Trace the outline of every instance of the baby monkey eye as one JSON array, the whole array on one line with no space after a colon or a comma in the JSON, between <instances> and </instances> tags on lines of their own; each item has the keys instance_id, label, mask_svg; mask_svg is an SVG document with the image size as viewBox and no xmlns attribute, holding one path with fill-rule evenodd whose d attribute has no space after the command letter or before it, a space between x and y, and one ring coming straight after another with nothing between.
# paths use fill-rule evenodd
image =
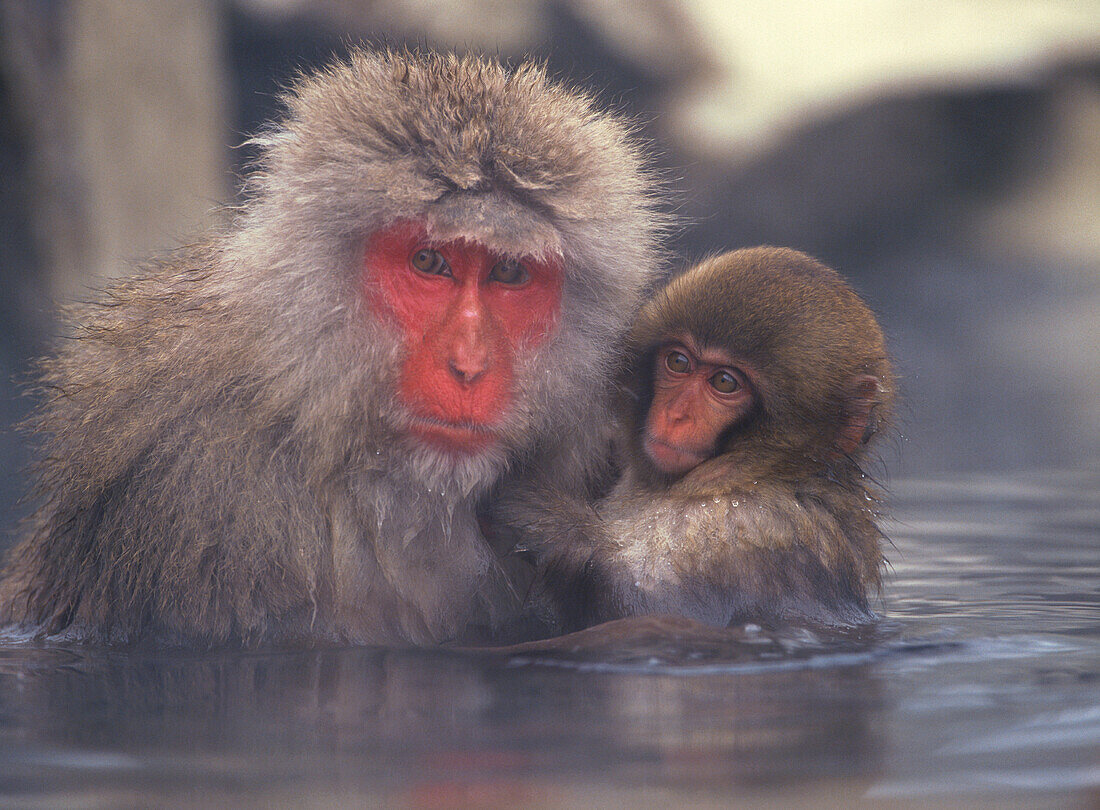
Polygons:
<instances>
[{"instance_id":1,"label":"baby monkey eye","mask_svg":"<svg viewBox=\"0 0 1100 810\"><path fill-rule=\"evenodd\" d=\"M489 278L493 281L507 285L516 286L524 284L529 279L529 273L522 263L510 260L506 260L497 263L492 269Z\"/></svg>"},{"instance_id":2,"label":"baby monkey eye","mask_svg":"<svg viewBox=\"0 0 1100 810\"><path fill-rule=\"evenodd\" d=\"M413 253L410 258L410 262L414 268L423 273L434 275L452 275L449 266L444 258L438 251L428 248L421 248Z\"/></svg>"},{"instance_id":3,"label":"baby monkey eye","mask_svg":"<svg viewBox=\"0 0 1100 810\"><path fill-rule=\"evenodd\" d=\"M666 367L671 371L675 373L687 373L690 369L690 360L682 352L673 351L666 356L665 363Z\"/></svg>"},{"instance_id":4,"label":"baby monkey eye","mask_svg":"<svg viewBox=\"0 0 1100 810\"><path fill-rule=\"evenodd\" d=\"M709 380L712 387L717 391L724 394L732 393L738 390L741 386L740 380L728 371L722 370L714 374Z\"/></svg>"}]
</instances>

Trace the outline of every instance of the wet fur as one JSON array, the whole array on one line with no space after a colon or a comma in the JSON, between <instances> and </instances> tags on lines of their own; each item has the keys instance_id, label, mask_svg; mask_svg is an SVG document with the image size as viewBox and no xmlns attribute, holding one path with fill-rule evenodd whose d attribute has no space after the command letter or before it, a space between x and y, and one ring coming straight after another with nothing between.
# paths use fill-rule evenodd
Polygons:
<instances>
[{"instance_id":1,"label":"wet fur","mask_svg":"<svg viewBox=\"0 0 1100 810\"><path fill-rule=\"evenodd\" d=\"M643 308L631 333L629 370L623 381L621 441L624 473L609 495L593 503L547 481L543 487L517 490L502 498L496 514L538 558L537 601L551 625L567 631L630 615L674 614L721 626L743 621L812 621L838 625L865 622L873 616L869 599L881 586L882 536L876 524L878 497L861 469L872 438L889 424L895 385L882 334L872 313L836 273L797 251L757 247L712 258L673 280ZM650 464L640 444L651 397L653 353L661 344L686 333L702 344L721 348L760 372L755 412L723 439L718 455L678 478L664 475ZM863 443L850 455L836 452L837 437L851 403L850 381L859 375L873 375L878 386Z\"/></svg>"},{"instance_id":2,"label":"wet fur","mask_svg":"<svg viewBox=\"0 0 1100 810\"><path fill-rule=\"evenodd\" d=\"M527 64L512 71L478 57L364 52L302 81L286 96L286 118L256 139L263 153L248 182L248 200L221 234L112 288L100 301L73 310L75 337L42 365L44 403L34 426L44 442L36 490L41 505L24 539L10 552L0 590L0 620L33 635L94 641L191 644L290 642L442 642L509 619L522 601L476 525L475 502L507 471L538 459L575 485L601 464L608 384L627 323L656 268L654 241L660 226L643 157L624 124L598 111L590 98L549 81L541 68ZM407 414L392 396L402 351L396 331L367 312L360 265L368 234L401 217L423 220L432 239L470 238L508 254L549 253L562 257L566 278L558 333L516 368L516 406L507 414L503 444L490 453L458 461L406 439Z\"/></svg>"}]
</instances>

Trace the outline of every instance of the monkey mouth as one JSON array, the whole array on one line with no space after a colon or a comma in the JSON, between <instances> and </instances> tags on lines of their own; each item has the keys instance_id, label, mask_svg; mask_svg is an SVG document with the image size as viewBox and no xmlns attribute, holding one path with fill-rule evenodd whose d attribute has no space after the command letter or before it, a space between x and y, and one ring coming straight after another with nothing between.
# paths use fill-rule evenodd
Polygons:
<instances>
[{"instance_id":1,"label":"monkey mouth","mask_svg":"<svg viewBox=\"0 0 1100 810\"><path fill-rule=\"evenodd\" d=\"M477 452L495 443L500 436L494 428L484 424L460 420L448 420L416 414L410 415L409 431L416 437L442 449L466 453Z\"/></svg>"},{"instance_id":2,"label":"monkey mouth","mask_svg":"<svg viewBox=\"0 0 1100 810\"><path fill-rule=\"evenodd\" d=\"M643 443L643 448L647 457L659 470L667 474L674 475L685 473L697 466L708 458L709 453L689 448L660 439L647 431Z\"/></svg>"}]
</instances>

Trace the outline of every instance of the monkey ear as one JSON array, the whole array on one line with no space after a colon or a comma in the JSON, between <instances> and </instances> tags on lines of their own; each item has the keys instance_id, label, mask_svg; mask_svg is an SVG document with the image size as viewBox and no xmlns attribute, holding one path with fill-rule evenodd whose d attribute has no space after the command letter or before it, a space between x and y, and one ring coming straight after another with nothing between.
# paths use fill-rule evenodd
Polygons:
<instances>
[{"instance_id":1,"label":"monkey ear","mask_svg":"<svg viewBox=\"0 0 1100 810\"><path fill-rule=\"evenodd\" d=\"M864 443L867 430L870 424L873 407L878 402L881 389L877 378L872 375L866 374L854 377L849 386L836 444L837 451L843 455L849 455L855 451Z\"/></svg>"}]
</instances>

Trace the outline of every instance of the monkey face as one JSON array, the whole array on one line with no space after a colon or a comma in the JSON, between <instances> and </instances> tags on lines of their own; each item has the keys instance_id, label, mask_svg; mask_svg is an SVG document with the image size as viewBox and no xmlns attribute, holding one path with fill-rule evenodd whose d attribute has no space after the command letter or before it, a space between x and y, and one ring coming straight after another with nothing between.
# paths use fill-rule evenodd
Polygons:
<instances>
[{"instance_id":1,"label":"monkey face","mask_svg":"<svg viewBox=\"0 0 1100 810\"><path fill-rule=\"evenodd\" d=\"M477 453L498 443L500 429L514 402L514 366L529 352L544 344L556 330L562 300L563 272L560 262L539 257L508 257L472 240L432 241L421 223L401 221L373 234L368 240L364 266L366 296L373 310L392 322L400 334L405 354L397 381L397 397L409 414L409 432L416 439L438 449L462 455Z\"/></svg>"},{"instance_id":2,"label":"monkey face","mask_svg":"<svg viewBox=\"0 0 1100 810\"><path fill-rule=\"evenodd\" d=\"M715 455L719 437L730 427L747 416L753 407L755 396L748 370L724 350L698 346L689 336L660 346L654 355L653 394L643 437L643 448L651 463L661 472L671 475L683 474Z\"/></svg>"}]
</instances>

